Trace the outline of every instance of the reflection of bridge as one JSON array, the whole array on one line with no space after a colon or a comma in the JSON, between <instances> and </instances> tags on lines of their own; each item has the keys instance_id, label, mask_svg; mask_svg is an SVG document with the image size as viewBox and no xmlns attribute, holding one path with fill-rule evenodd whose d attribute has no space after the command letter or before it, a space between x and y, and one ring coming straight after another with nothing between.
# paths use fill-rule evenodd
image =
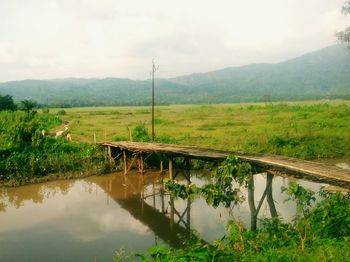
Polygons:
<instances>
[{"instance_id":1,"label":"reflection of bridge","mask_svg":"<svg viewBox=\"0 0 350 262\"><path fill-rule=\"evenodd\" d=\"M147 176L129 175L131 176L116 175L107 180L102 181L95 177L87 178L92 182L97 184L105 191L107 195L119 204L122 208L126 210L136 219L141 222L154 232L154 234L173 247L178 247L181 243L178 235L185 236L189 234L190 230L190 223L191 201L187 199L187 206L183 212L176 210L173 198L166 194L165 193L162 187L162 182L158 185L155 183L160 174L150 174ZM146 202L148 198L153 198L153 206ZM150 187L152 192L146 192ZM156 207L158 203L159 208Z\"/></svg>"},{"instance_id":2,"label":"reflection of bridge","mask_svg":"<svg viewBox=\"0 0 350 262\"><path fill-rule=\"evenodd\" d=\"M105 191L109 198L113 199L117 203L124 209L128 211L133 217L148 227L154 234L173 247L178 247L181 243L179 236L186 236L190 233L191 227L191 200L187 199L186 207L182 211L178 211L175 207L174 199L169 195L164 193L162 181L157 181L161 176L155 173L151 173L146 176L141 176L133 174L127 176L120 174L111 177L107 180L102 180L97 177L91 177L87 179L101 187ZM266 199L270 209L271 217L276 217L277 213L272 194L272 180L273 176L268 174L266 181L267 181L265 189L257 206L254 197L254 179L251 180L248 190L248 201L250 209L251 219L251 229L257 228L257 217L264 201ZM151 201L147 200L151 198Z\"/></svg>"}]
</instances>

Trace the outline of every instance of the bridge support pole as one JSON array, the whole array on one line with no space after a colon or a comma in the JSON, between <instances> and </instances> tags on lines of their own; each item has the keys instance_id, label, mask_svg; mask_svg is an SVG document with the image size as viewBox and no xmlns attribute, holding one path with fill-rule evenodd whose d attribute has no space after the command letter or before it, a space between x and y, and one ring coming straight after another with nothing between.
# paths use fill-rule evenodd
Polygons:
<instances>
[{"instance_id":1,"label":"bridge support pole","mask_svg":"<svg viewBox=\"0 0 350 262\"><path fill-rule=\"evenodd\" d=\"M128 174L127 173L127 158L125 150L123 151L123 155L124 169L124 175Z\"/></svg>"},{"instance_id":2,"label":"bridge support pole","mask_svg":"<svg viewBox=\"0 0 350 262\"><path fill-rule=\"evenodd\" d=\"M163 175L163 162L161 159L160 164L160 174Z\"/></svg>"},{"instance_id":3,"label":"bridge support pole","mask_svg":"<svg viewBox=\"0 0 350 262\"><path fill-rule=\"evenodd\" d=\"M132 168L136 159L137 159L137 155L135 155L132 159L130 163L129 167L127 167L125 174L127 174Z\"/></svg>"},{"instance_id":4,"label":"bridge support pole","mask_svg":"<svg viewBox=\"0 0 350 262\"><path fill-rule=\"evenodd\" d=\"M174 174L173 159L171 158L169 158L169 179L172 180L173 180Z\"/></svg>"},{"instance_id":5,"label":"bridge support pole","mask_svg":"<svg viewBox=\"0 0 350 262\"><path fill-rule=\"evenodd\" d=\"M268 190L266 198L269 206L271 217L276 217L278 216L277 212L273 198L272 191L272 184L273 174L269 173L267 173L267 183L270 183L270 190Z\"/></svg>"},{"instance_id":6,"label":"bridge support pole","mask_svg":"<svg viewBox=\"0 0 350 262\"><path fill-rule=\"evenodd\" d=\"M273 176L268 174L267 173L266 180L266 186L260 201L256 210L256 214L257 216L260 210L262 205L265 198L269 193L269 191L272 195L271 191L272 185L272 180Z\"/></svg>"},{"instance_id":7,"label":"bridge support pole","mask_svg":"<svg viewBox=\"0 0 350 262\"><path fill-rule=\"evenodd\" d=\"M248 183L248 201L250 209L251 217L251 227L250 225L251 230L255 230L257 226L257 214L255 205L254 190L254 178L252 175Z\"/></svg>"},{"instance_id":8,"label":"bridge support pole","mask_svg":"<svg viewBox=\"0 0 350 262\"><path fill-rule=\"evenodd\" d=\"M172 196L170 196L170 203L169 201L170 207L170 229L173 230L174 222L175 208L174 204L174 200Z\"/></svg>"},{"instance_id":9,"label":"bridge support pole","mask_svg":"<svg viewBox=\"0 0 350 262\"><path fill-rule=\"evenodd\" d=\"M187 215L186 228L188 232L189 233L191 229L191 225L190 220L191 222L191 215L190 217L191 211L191 200L189 197L187 200Z\"/></svg>"},{"instance_id":10,"label":"bridge support pole","mask_svg":"<svg viewBox=\"0 0 350 262\"><path fill-rule=\"evenodd\" d=\"M139 171L142 176L144 172L144 161L143 156L144 155L140 154L139 163Z\"/></svg>"},{"instance_id":11,"label":"bridge support pole","mask_svg":"<svg viewBox=\"0 0 350 262\"><path fill-rule=\"evenodd\" d=\"M110 146L108 146L107 151L108 155L109 163L112 163L113 160L112 155L112 151Z\"/></svg>"}]
</instances>

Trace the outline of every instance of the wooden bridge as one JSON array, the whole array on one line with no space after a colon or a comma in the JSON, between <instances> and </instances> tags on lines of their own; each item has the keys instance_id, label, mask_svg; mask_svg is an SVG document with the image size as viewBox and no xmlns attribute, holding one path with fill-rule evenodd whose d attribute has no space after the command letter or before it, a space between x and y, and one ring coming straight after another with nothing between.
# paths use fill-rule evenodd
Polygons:
<instances>
[{"instance_id":1,"label":"wooden bridge","mask_svg":"<svg viewBox=\"0 0 350 262\"><path fill-rule=\"evenodd\" d=\"M249 154L245 153L187 146L153 143L131 142L103 142L99 145L106 147L110 161L116 161L123 158L124 168L124 173L127 174L137 161L140 174L144 172L144 162L151 154L159 154L169 161L168 166L169 178L173 179L176 175L174 167L174 158L183 158L183 166L188 165L190 159L197 159L211 161L223 161L230 155L234 155L241 161L250 163L256 173L265 172L275 175L288 176L339 186L350 188L350 171L334 166L308 161L301 160L288 157L260 154ZM163 172L163 161L160 161L160 171Z\"/></svg>"}]
</instances>

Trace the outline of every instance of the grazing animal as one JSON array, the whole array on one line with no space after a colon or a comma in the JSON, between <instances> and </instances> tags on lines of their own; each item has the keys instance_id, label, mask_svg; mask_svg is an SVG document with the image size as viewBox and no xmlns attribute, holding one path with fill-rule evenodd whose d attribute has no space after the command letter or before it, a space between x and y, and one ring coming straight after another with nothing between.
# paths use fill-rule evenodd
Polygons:
<instances>
[{"instance_id":1,"label":"grazing animal","mask_svg":"<svg viewBox=\"0 0 350 262\"><path fill-rule=\"evenodd\" d=\"M56 140L59 137L65 137L68 141L72 141L71 134L71 133L67 126L65 126L65 130L61 131L57 131L55 135Z\"/></svg>"},{"instance_id":2,"label":"grazing animal","mask_svg":"<svg viewBox=\"0 0 350 262\"><path fill-rule=\"evenodd\" d=\"M57 131L55 135L55 138L61 137L63 135L64 131Z\"/></svg>"}]
</instances>

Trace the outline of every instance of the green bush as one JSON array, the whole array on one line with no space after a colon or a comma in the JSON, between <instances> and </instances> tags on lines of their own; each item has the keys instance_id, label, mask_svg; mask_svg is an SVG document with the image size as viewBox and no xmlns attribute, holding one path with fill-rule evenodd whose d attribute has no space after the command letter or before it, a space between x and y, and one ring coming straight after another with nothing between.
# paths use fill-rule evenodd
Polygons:
<instances>
[{"instance_id":1,"label":"green bush","mask_svg":"<svg viewBox=\"0 0 350 262\"><path fill-rule=\"evenodd\" d=\"M140 123L135 127L134 128L131 133L132 133L132 137L133 141L142 142L147 142L151 141L151 139L148 133L148 131L144 123Z\"/></svg>"},{"instance_id":2,"label":"green bush","mask_svg":"<svg viewBox=\"0 0 350 262\"><path fill-rule=\"evenodd\" d=\"M0 139L0 180L8 180L13 179L19 181L28 181L34 177L41 177L53 173L59 173L95 170L102 167L105 162L105 155L101 147L77 142L69 142L62 138L56 139L47 135L42 136L42 129L47 131L62 122L58 117L47 114L37 114L33 112L26 113L17 111L18 112L0 112L0 131L2 135Z\"/></svg>"},{"instance_id":3,"label":"green bush","mask_svg":"<svg viewBox=\"0 0 350 262\"><path fill-rule=\"evenodd\" d=\"M66 115L67 114L65 110L59 110L57 113L57 115Z\"/></svg>"}]
</instances>

